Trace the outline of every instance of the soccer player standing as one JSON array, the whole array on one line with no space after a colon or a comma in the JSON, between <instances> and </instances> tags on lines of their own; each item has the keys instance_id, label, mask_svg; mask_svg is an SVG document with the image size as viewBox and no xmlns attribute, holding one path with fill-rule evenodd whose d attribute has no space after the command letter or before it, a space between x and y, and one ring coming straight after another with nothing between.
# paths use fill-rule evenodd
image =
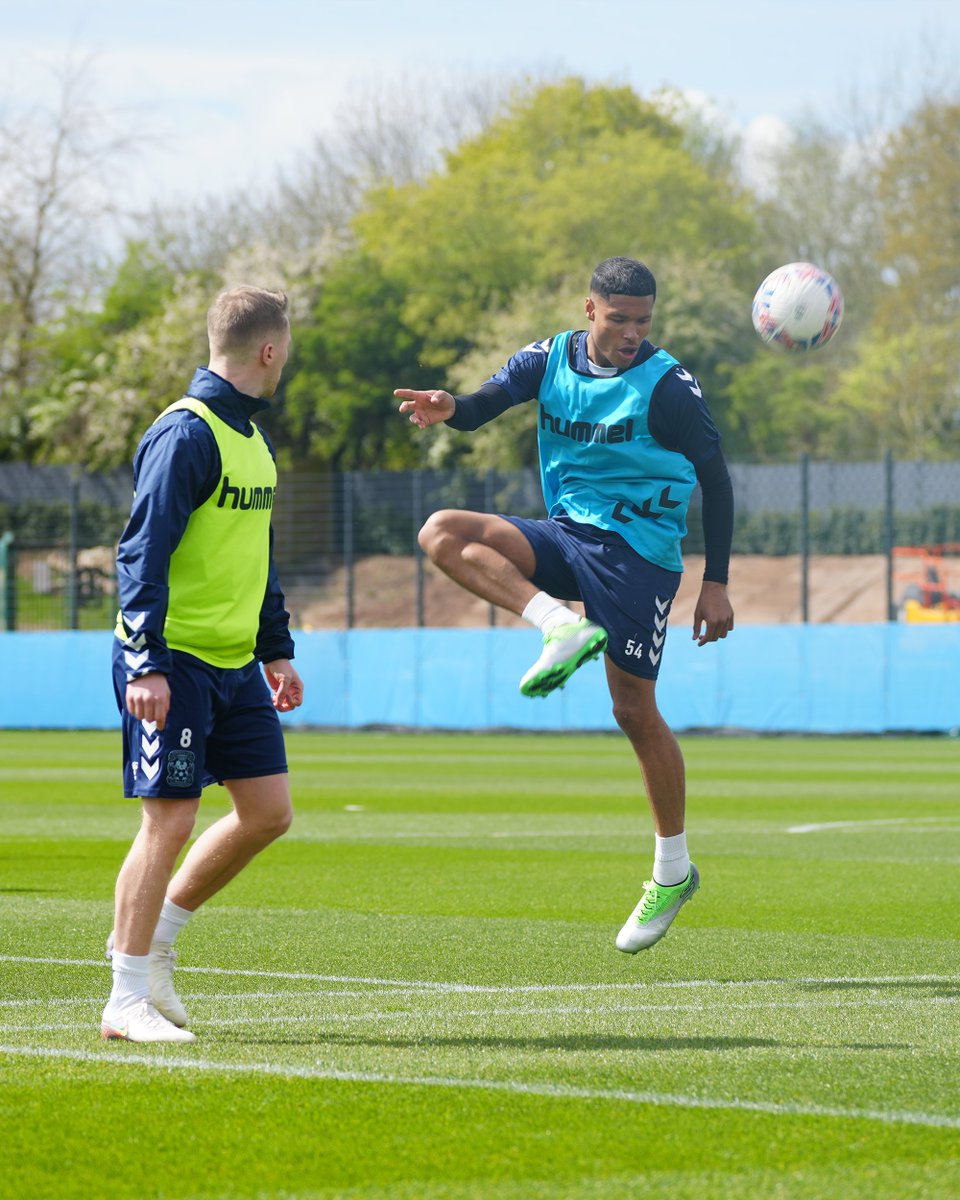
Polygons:
<instances>
[{"instance_id":1,"label":"soccer player standing","mask_svg":"<svg viewBox=\"0 0 960 1200\"><path fill-rule=\"evenodd\" d=\"M536 520L455 510L436 511L420 530L420 545L437 566L467 590L528 620L544 633L542 655L519 682L522 694L541 697L564 685L578 667L603 652L615 719L630 741L638 759L655 826L654 866L641 899L616 938L617 948L633 954L658 942L700 883L685 841L685 767L678 743L658 710L655 694L670 607L680 582L687 509L694 486L701 486L706 557L704 578L694 614L693 636L700 646L726 637L735 624L726 586L733 525L733 491L716 430L696 379L671 356L649 342L657 283L646 265L619 256L605 261L594 270L586 303L587 331L568 331L525 347L475 393L454 396L444 391L396 389L401 411L421 429L443 420L457 430L473 430L517 404L536 398L541 479L548 518ZM565 607L564 600L583 601L586 618Z\"/></svg>"},{"instance_id":2,"label":"soccer player standing","mask_svg":"<svg viewBox=\"0 0 960 1200\"><path fill-rule=\"evenodd\" d=\"M250 416L269 405L286 362L291 341L286 295L245 285L220 293L208 312L209 367L197 369L186 396L165 410L144 434L134 458L135 500L116 555L120 607L114 645L114 685L122 715L124 795L141 798L142 824L120 871L115 892L115 925L108 944L114 984L102 1017L101 1036L139 1042L192 1042L186 1012L173 987L173 941L196 909L224 886L261 850L288 829L292 814L283 736L278 715L302 704L303 683L291 662L294 648L272 556L271 515L278 477L272 447ZM198 836L174 876L175 862L192 832L203 786L215 782L225 785L233 809Z\"/></svg>"}]
</instances>

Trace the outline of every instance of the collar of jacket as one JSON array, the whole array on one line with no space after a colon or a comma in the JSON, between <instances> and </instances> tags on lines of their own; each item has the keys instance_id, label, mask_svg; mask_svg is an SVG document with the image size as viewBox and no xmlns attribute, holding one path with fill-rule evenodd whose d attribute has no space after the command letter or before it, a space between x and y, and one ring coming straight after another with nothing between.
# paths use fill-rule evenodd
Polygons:
<instances>
[{"instance_id":1,"label":"collar of jacket","mask_svg":"<svg viewBox=\"0 0 960 1200\"><path fill-rule=\"evenodd\" d=\"M247 423L254 414L271 407L268 399L249 396L239 391L228 381L206 367L197 367L187 392L190 397L204 402L224 420Z\"/></svg>"}]
</instances>

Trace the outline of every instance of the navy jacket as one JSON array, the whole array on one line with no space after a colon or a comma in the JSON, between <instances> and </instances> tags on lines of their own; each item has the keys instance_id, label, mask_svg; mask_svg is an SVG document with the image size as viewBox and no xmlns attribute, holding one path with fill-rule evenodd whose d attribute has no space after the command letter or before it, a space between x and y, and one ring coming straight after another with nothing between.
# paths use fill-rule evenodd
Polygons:
<instances>
[{"instance_id":1,"label":"navy jacket","mask_svg":"<svg viewBox=\"0 0 960 1200\"><path fill-rule=\"evenodd\" d=\"M168 603L168 577L170 558L179 543L192 513L212 495L221 478L221 457L213 434L207 422L188 410L178 410L161 418L146 431L137 449L133 465L136 496L117 552L117 575L120 609L127 623L145 614L138 628L144 635L145 657L131 676L171 671L171 656L162 636ZM204 403L235 430L250 435L252 414L268 406L265 401L245 395L206 367L197 368L186 394ZM273 533L271 528L269 573L261 610L255 654L262 663L294 656L294 645L289 632L289 619L273 558Z\"/></svg>"}]
</instances>

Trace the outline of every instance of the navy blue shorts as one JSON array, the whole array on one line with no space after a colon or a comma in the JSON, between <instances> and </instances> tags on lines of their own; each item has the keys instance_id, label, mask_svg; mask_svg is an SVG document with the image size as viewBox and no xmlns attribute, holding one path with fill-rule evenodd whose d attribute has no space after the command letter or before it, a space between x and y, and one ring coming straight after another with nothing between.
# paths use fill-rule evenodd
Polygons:
<instances>
[{"instance_id":1,"label":"navy blue shorts","mask_svg":"<svg viewBox=\"0 0 960 1200\"><path fill-rule=\"evenodd\" d=\"M647 679L657 679L664 647L668 613L681 581L681 573L666 570L639 556L619 534L577 522L568 517L541 519L504 517L524 534L533 549L537 565L531 581L540 589L559 599L583 601L586 616L608 632L607 656L624 672Z\"/></svg>"},{"instance_id":2,"label":"navy blue shorts","mask_svg":"<svg viewBox=\"0 0 960 1200\"><path fill-rule=\"evenodd\" d=\"M140 721L127 712L125 703L126 677L121 643L115 640L113 670L114 688L122 716L124 793L125 797L195 799L207 785L233 779L257 778L287 772L287 766L282 728L258 661L238 669L220 669L184 652L172 651L173 671L170 677L171 703L163 731L157 731L154 722Z\"/></svg>"}]
</instances>

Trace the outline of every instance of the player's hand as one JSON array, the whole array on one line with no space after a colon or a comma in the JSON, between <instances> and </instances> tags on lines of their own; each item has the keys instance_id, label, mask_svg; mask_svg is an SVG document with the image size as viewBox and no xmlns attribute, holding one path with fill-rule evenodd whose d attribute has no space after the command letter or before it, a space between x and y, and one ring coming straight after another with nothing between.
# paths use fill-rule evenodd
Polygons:
<instances>
[{"instance_id":1,"label":"player's hand","mask_svg":"<svg viewBox=\"0 0 960 1200\"><path fill-rule=\"evenodd\" d=\"M289 712L303 703L303 682L292 662L284 658L264 664L264 673L272 694L272 704L279 712Z\"/></svg>"},{"instance_id":2,"label":"player's hand","mask_svg":"<svg viewBox=\"0 0 960 1200\"><path fill-rule=\"evenodd\" d=\"M171 695L167 675L157 672L152 672L139 677L127 683L125 696L126 706L129 713L139 720L156 722L157 731L163 730L170 706Z\"/></svg>"},{"instance_id":3,"label":"player's hand","mask_svg":"<svg viewBox=\"0 0 960 1200\"><path fill-rule=\"evenodd\" d=\"M446 420L454 415L456 407L455 398L449 393L442 390L426 390L396 389L393 394L404 401L399 405L399 413L408 415L410 422L421 428Z\"/></svg>"},{"instance_id":4,"label":"player's hand","mask_svg":"<svg viewBox=\"0 0 960 1200\"><path fill-rule=\"evenodd\" d=\"M724 584L704 580L693 617L693 638L700 646L726 637L734 628L734 613Z\"/></svg>"}]
</instances>

